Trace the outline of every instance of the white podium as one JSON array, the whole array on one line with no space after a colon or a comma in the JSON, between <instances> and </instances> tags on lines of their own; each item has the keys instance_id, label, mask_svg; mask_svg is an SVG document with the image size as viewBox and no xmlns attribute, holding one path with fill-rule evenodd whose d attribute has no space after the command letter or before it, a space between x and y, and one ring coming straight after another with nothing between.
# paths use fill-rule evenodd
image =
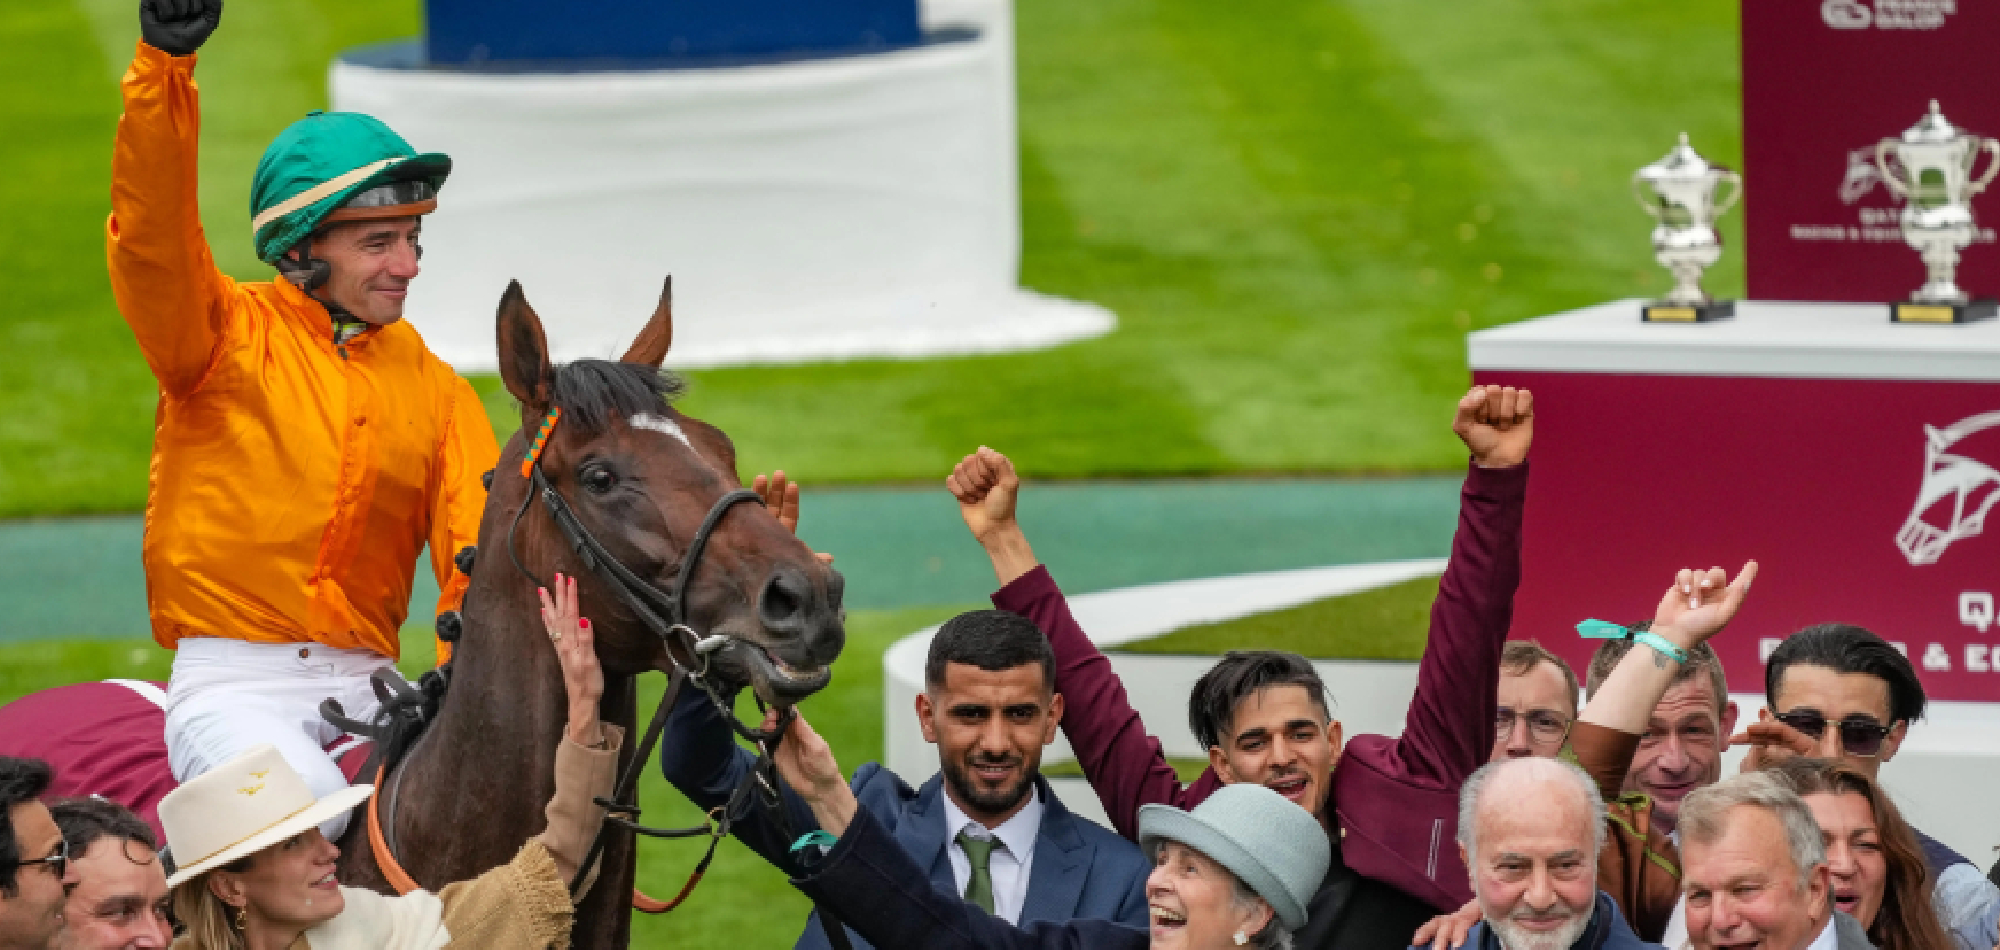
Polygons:
<instances>
[{"instance_id":1,"label":"white podium","mask_svg":"<svg viewBox=\"0 0 2000 950\"><path fill-rule=\"evenodd\" d=\"M556 359L617 356L651 311L665 275L675 280L675 367L996 352L1046 346L1108 333L1116 321L1106 309L1019 289L1020 233L1011 4L1006 0L952 0L924 10L932 43L904 50L752 65L615 72L525 73L430 70L369 50L335 62L329 77L334 108L374 114L421 150L449 153L456 168L426 226L424 272L408 300L410 319L435 352L463 371L494 367L493 310L509 279L518 279L548 326Z\"/></svg>"}]
</instances>

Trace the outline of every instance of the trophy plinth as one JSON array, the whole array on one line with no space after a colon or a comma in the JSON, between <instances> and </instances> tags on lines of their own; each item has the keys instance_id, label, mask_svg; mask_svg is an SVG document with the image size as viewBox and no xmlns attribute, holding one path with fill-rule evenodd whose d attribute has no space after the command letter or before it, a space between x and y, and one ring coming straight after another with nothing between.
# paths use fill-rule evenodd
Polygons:
<instances>
[{"instance_id":1,"label":"trophy plinth","mask_svg":"<svg viewBox=\"0 0 2000 950\"><path fill-rule=\"evenodd\" d=\"M1976 233L1970 202L2000 171L2000 142L1956 130L1943 116L1935 99L1927 115L1897 138L1884 139L1877 145L1875 157L1878 172L1891 191L1906 201L1899 221L1907 245L1918 251L1926 269L1926 282L1906 301L1891 305L1890 320L1899 323L1965 323L1994 317L1997 307L1992 299L1975 300L1954 281L1961 250L1971 244ZM1984 175L1975 177L1972 172L1982 150L1992 155Z\"/></svg>"},{"instance_id":2,"label":"trophy plinth","mask_svg":"<svg viewBox=\"0 0 2000 950\"><path fill-rule=\"evenodd\" d=\"M1715 219L1728 210L1741 195L1741 178L1737 173L1706 161L1691 148L1684 132L1676 146L1662 159L1637 171L1631 183L1640 206L1657 220L1651 236L1656 261L1673 275L1674 285L1663 299L1642 307L1643 322L1700 323L1733 317L1734 302L1713 300L1699 285L1702 272L1721 258L1722 240L1713 227ZM1726 198L1717 198L1724 182L1732 186Z\"/></svg>"}]
</instances>

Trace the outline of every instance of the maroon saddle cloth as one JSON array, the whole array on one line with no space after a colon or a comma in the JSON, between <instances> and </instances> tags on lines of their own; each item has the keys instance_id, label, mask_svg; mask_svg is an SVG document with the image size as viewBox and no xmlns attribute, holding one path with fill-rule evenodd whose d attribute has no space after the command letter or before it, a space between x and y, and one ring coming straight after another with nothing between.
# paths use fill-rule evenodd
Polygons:
<instances>
[{"instance_id":1,"label":"maroon saddle cloth","mask_svg":"<svg viewBox=\"0 0 2000 950\"><path fill-rule=\"evenodd\" d=\"M0 708L0 755L40 759L51 765L56 775L45 800L98 795L129 807L161 836L157 803L175 787L164 739L164 683L117 680L73 684L30 694ZM328 748L351 781L373 781L359 776L373 745L344 736Z\"/></svg>"}]
</instances>

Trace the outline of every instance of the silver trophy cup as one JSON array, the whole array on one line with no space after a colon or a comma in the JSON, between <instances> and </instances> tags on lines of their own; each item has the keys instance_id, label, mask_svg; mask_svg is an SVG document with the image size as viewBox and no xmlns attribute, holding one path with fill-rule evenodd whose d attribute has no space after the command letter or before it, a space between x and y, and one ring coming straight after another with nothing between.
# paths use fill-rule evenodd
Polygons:
<instances>
[{"instance_id":1,"label":"silver trophy cup","mask_svg":"<svg viewBox=\"0 0 2000 950\"><path fill-rule=\"evenodd\" d=\"M1651 234L1656 260L1672 274L1675 283L1664 299L1644 307L1642 315L1647 322L1702 322L1733 316L1733 302L1712 300L1700 287L1701 274L1720 258L1722 243L1713 223L1741 197L1741 176L1732 170L1709 162L1692 149L1684 132L1665 157L1636 171L1631 182L1636 199L1657 222Z\"/></svg>"},{"instance_id":2,"label":"silver trophy cup","mask_svg":"<svg viewBox=\"0 0 2000 950\"><path fill-rule=\"evenodd\" d=\"M1961 250L1971 244L1976 233L1970 203L2000 171L2000 142L1967 133L1950 125L1933 99L1929 113L1897 138L1884 139L1876 146L1876 168L1889 189L1906 201L1899 221L1907 244L1918 252L1926 268L1926 281L1907 302L1892 307L1892 319L1898 322L1953 323L1993 316L1993 301L1975 301L1955 283L1955 273ZM1992 155L1983 175L1974 178L1973 171L1982 150Z\"/></svg>"}]
</instances>

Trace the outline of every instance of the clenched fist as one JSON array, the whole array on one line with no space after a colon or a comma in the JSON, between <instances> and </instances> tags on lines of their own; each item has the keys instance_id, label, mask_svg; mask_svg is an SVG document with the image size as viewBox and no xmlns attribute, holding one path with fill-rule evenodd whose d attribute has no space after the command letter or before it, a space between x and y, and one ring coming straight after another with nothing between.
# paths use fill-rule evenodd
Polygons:
<instances>
[{"instance_id":1,"label":"clenched fist","mask_svg":"<svg viewBox=\"0 0 2000 950\"><path fill-rule=\"evenodd\" d=\"M1493 385L1475 385L1458 403L1452 428L1470 450L1475 463L1484 468L1503 468L1518 465L1526 459L1533 436L1533 396L1529 390Z\"/></svg>"},{"instance_id":2,"label":"clenched fist","mask_svg":"<svg viewBox=\"0 0 2000 950\"><path fill-rule=\"evenodd\" d=\"M148 45L174 56L184 56L194 53L208 38L218 26L222 14L223 0L141 0L139 12L142 38Z\"/></svg>"}]
</instances>

